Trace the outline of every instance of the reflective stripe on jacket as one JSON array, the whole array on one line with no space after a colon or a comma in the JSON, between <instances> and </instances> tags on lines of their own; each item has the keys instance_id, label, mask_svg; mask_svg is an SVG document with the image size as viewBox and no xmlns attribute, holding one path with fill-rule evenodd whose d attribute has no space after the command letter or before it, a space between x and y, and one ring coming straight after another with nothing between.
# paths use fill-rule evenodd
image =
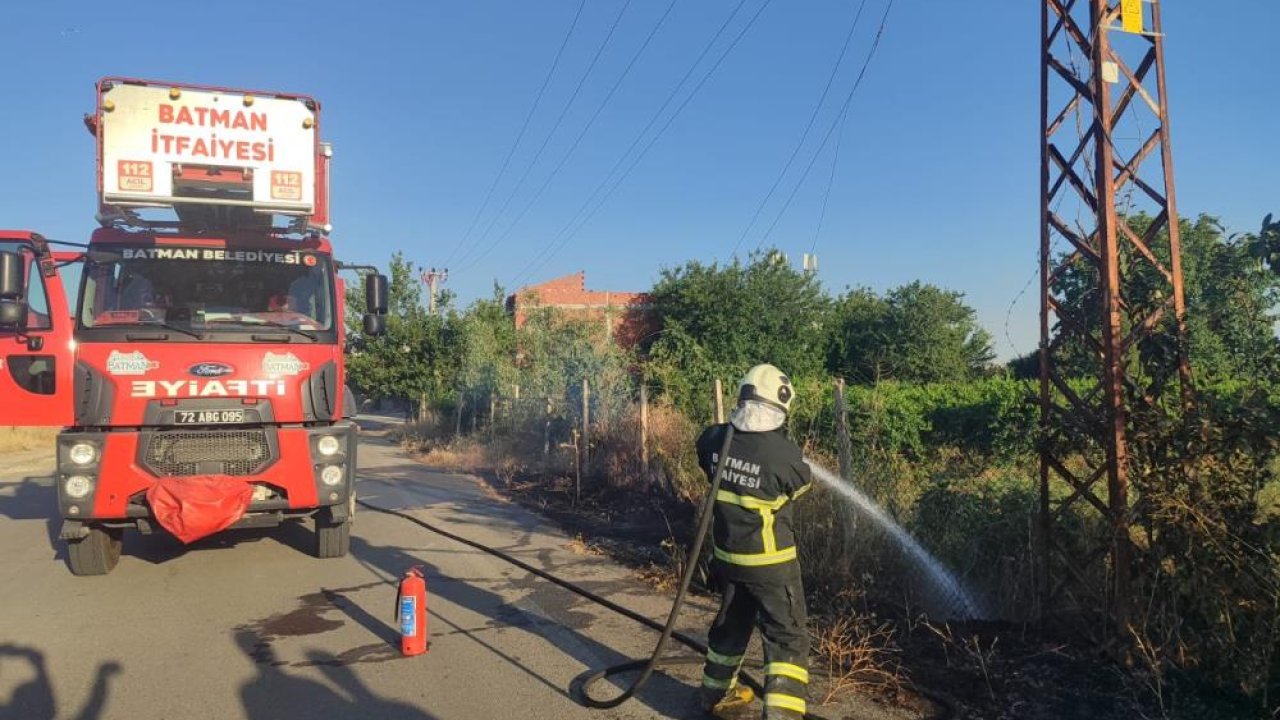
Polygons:
<instances>
[{"instance_id":1,"label":"reflective stripe on jacket","mask_svg":"<svg viewBox=\"0 0 1280 720\"><path fill-rule=\"evenodd\" d=\"M723 563L746 568L772 566L796 560L792 502L811 487L810 470L803 461L799 447L780 429L767 432L751 432L735 431L716 498L713 553ZM727 425L715 425L704 431L697 444L699 463L709 480L720 460L718 455Z\"/></svg>"}]
</instances>

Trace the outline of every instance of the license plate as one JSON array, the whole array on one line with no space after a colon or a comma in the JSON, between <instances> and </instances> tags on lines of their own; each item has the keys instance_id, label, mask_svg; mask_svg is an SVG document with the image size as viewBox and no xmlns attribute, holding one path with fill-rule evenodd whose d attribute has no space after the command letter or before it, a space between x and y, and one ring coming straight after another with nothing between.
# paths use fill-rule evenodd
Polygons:
<instances>
[{"instance_id":1,"label":"license plate","mask_svg":"<svg viewBox=\"0 0 1280 720\"><path fill-rule=\"evenodd\" d=\"M198 411L175 411L175 424L182 425L227 424L243 423L245 418L245 410L202 410Z\"/></svg>"}]
</instances>

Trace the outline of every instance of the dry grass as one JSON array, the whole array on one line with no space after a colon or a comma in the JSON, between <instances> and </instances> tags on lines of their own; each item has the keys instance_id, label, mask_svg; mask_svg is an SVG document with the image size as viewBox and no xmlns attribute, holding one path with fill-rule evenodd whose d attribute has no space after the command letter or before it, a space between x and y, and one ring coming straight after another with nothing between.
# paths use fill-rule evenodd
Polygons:
<instances>
[{"instance_id":1,"label":"dry grass","mask_svg":"<svg viewBox=\"0 0 1280 720\"><path fill-rule=\"evenodd\" d=\"M637 573L639 578L654 589L661 592L673 592L678 589L681 580L687 568L687 548L672 535L661 541L660 548L667 557L665 562L651 562Z\"/></svg>"},{"instance_id":2,"label":"dry grass","mask_svg":"<svg viewBox=\"0 0 1280 720\"><path fill-rule=\"evenodd\" d=\"M1270 521L1280 520L1280 481L1272 481L1260 491L1258 498L1258 509L1256 522L1263 523Z\"/></svg>"},{"instance_id":3,"label":"dry grass","mask_svg":"<svg viewBox=\"0 0 1280 720\"><path fill-rule=\"evenodd\" d=\"M638 407L631 407L610 421L606 429L592 436L593 472L615 489L636 490L658 483L670 496L697 503L701 498L707 484L697 464L694 441L701 429L672 407L657 402L649 408L648 469L646 473L640 447L640 420Z\"/></svg>"},{"instance_id":4,"label":"dry grass","mask_svg":"<svg viewBox=\"0 0 1280 720\"><path fill-rule=\"evenodd\" d=\"M581 556L601 556L606 555L606 551L596 544L588 540L580 532L565 545L566 549L573 554Z\"/></svg>"},{"instance_id":5,"label":"dry grass","mask_svg":"<svg viewBox=\"0 0 1280 720\"><path fill-rule=\"evenodd\" d=\"M813 624L810 630L816 656L828 679L822 704L828 703L851 693L873 691L891 694L901 691L902 678L899 661L900 652L895 642L895 632L891 623L880 621L872 616L849 614Z\"/></svg>"},{"instance_id":6,"label":"dry grass","mask_svg":"<svg viewBox=\"0 0 1280 720\"><path fill-rule=\"evenodd\" d=\"M56 428L6 427L0 427L0 453L19 452L45 448L52 449L58 432Z\"/></svg>"},{"instance_id":7,"label":"dry grass","mask_svg":"<svg viewBox=\"0 0 1280 720\"><path fill-rule=\"evenodd\" d=\"M426 420L408 423L399 429L397 436L404 448L427 465L453 471L493 471L506 486L514 479L528 470L528 458L541 456L542 447L533 448L526 437L501 434L490 437L485 432L453 438L452 426L445 427L439 417L430 414Z\"/></svg>"},{"instance_id":8,"label":"dry grass","mask_svg":"<svg viewBox=\"0 0 1280 720\"><path fill-rule=\"evenodd\" d=\"M491 467L492 459L487 447L478 443L465 440L444 445L438 445L418 450L417 456L420 461L433 467L456 471L474 471Z\"/></svg>"},{"instance_id":9,"label":"dry grass","mask_svg":"<svg viewBox=\"0 0 1280 720\"><path fill-rule=\"evenodd\" d=\"M953 661L960 665L974 668L981 673L989 697L993 702L998 698L992 682L991 668L997 657L997 646L999 642L999 636L992 637L985 647L981 636L977 634L957 633L948 622L938 626L925 621L924 626L938 638L949 666Z\"/></svg>"},{"instance_id":10,"label":"dry grass","mask_svg":"<svg viewBox=\"0 0 1280 720\"><path fill-rule=\"evenodd\" d=\"M671 566L651 563L648 566L638 571L637 576L640 580L658 592L673 592L678 588L680 577Z\"/></svg>"}]
</instances>

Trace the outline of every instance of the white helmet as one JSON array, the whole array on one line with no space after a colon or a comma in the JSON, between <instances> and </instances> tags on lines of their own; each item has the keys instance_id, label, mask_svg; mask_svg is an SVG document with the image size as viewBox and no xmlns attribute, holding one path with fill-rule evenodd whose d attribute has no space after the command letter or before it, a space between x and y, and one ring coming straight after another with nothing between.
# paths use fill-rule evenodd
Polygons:
<instances>
[{"instance_id":1,"label":"white helmet","mask_svg":"<svg viewBox=\"0 0 1280 720\"><path fill-rule=\"evenodd\" d=\"M795 394L791 380L776 367L770 364L761 364L753 367L745 374L739 384L739 402L747 400L755 400L763 402L787 412Z\"/></svg>"}]
</instances>

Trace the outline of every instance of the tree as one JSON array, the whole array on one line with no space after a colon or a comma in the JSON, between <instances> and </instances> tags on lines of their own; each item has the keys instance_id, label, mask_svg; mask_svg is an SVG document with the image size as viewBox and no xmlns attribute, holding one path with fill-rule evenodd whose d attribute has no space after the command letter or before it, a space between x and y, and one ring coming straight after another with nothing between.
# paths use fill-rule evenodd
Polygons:
<instances>
[{"instance_id":1,"label":"tree","mask_svg":"<svg viewBox=\"0 0 1280 720\"><path fill-rule=\"evenodd\" d=\"M410 262L398 251L389 263L389 302L386 334L377 338L357 337L349 351L348 376L353 384L366 394L375 398L435 399L450 391L460 363L457 338L459 330L456 314L448 311L443 315L429 316L421 304L422 290ZM348 305L359 292L353 288L348 290ZM352 321L349 307L348 322Z\"/></svg>"},{"instance_id":2,"label":"tree","mask_svg":"<svg viewBox=\"0 0 1280 720\"><path fill-rule=\"evenodd\" d=\"M1280 367L1280 349L1274 331L1277 304L1280 300L1280 276L1267 270L1273 253L1268 247L1279 231L1267 217L1260 235L1228 235L1218 219L1203 214L1194 221L1180 220L1181 251L1189 357L1196 382L1213 382L1226 379L1254 380L1272 376ZM1167 302L1168 281L1128 242L1121 242L1120 259L1125 304L1134 318L1149 317ZM1169 383L1176 375L1177 347L1174 341L1173 313L1170 308L1138 347L1139 364L1130 366L1130 376L1145 375L1152 385ZM1098 335L1100 316L1097 275L1092 266L1079 260L1061 275L1056 287L1065 305L1080 308L1072 314L1086 319L1083 325ZM1055 363L1064 376L1099 377L1101 370L1099 356L1082 337L1081 329L1060 325L1054 330L1063 336ZM1167 235L1164 231L1151 243L1152 251L1163 266L1170 266ZM1143 214L1124 219L1137 236L1143 237L1153 219Z\"/></svg>"},{"instance_id":3,"label":"tree","mask_svg":"<svg viewBox=\"0 0 1280 720\"><path fill-rule=\"evenodd\" d=\"M517 379L515 370L516 338L513 321L506 309L503 289L495 284L491 297L473 302L459 319L459 371L455 382L469 392L496 393L515 384Z\"/></svg>"},{"instance_id":4,"label":"tree","mask_svg":"<svg viewBox=\"0 0 1280 720\"><path fill-rule=\"evenodd\" d=\"M1268 271L1255 255L1257 242L1275 242L1280 239L1280 227L1272 226L1268 215L1260 235L1228 235L1217 218L1202 215L1194 223L1182 222L1183 271L1188 319L1189 352L1194 372L1209 382L1227 378L1256 380L1273 377L1280 367L1280 349L1275 334L1276 310L1280 297L1280 275ZM1272 252L1265 261L1276 271L1277 265L1271 263Z\"/></svg>"},{"instance_id":5,"label":"tree","mask_svg":"<svg viewBox=\"0 0 1280 720\"><path fill-rule=\"evenodd\" d=\"M1274 272L1280 275L1280 220L1273 220L1273 214L1268 214L1263 220L1259 234L1247 236L1251 255L1257 258Z\"/></svg>"},{"instance_id":6,"label":"tree","mask_svg":"<svg viewBox=\"0 0 1280 720\"><path fill-rule=\"evenodd\" d=\"M587 379L591 385L592 417L613 417L633 399L631 370L633 366L631 356L619 346L596 318L577 316L549 307L529 310L525 323L516 332L518 350L517 370L522 391L531 396L552 398L560 401L570 408L580 407L582 380Z\"/></svg>"},{"instance_id":7,"label":"tree","mask_svg":"<svg viewBox=\"0 0 1280 720\"><path fill-rule=\"evenodd\" d=\"M794 269L777 250L754 253L745 264L737 260L725 265L692 261L678 268L665 268L651 292L650 308L661 327L641 346L653 362L653 371L661 383L687 409L705 407L706 388L714 377L736 377L754 364L768 361L794 376L813 376L822 370L824 316L830 303L813 274Z\"/></svg>"},{"instance_id":8,"label":"tree","mask_svg":"<svg viewBox=\"0 0 1280 720\"><path fill-rule=\"evenodd\" d=\"M854 289L838 299L831 317L827 359L828 370L852 381L872 383L887 380L914 382L942 382L967 380L981 376L994 356L990 335L978 325L975 311L963 303L963 294L916 281L893 289L882 297L865 288Z\"/></svg>"}]
</instances>

